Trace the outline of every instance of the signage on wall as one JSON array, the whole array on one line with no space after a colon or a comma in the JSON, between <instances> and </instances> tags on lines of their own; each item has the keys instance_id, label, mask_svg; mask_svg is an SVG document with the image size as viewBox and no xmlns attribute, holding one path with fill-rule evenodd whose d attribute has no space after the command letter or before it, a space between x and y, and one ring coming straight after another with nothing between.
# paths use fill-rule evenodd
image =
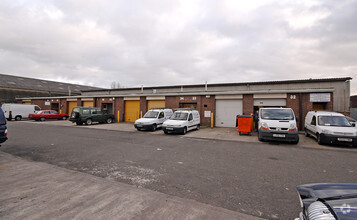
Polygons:
<instances>
[{"instance_id":1,"label":"signage on wall","mask_svg":"<svg viewBox=\"0 0 357 220\"><path fill-rule=\"evenodd\" d=\"M331 100L330 93L310 93L310 102L330 102Z\"/></svg>"},{"instance_id":2,"label":"signage on wall","mask_svg":"<svg viewBox=\"0 0 357 220\"><path fill-rule=\"evenodd\" d=\"M204 111L204 117L211 117L211 111Z\"/></svg>"},{"instance_id":3,"label":"signage on wall","mask_svg":"<svg viewBox=\"0 0 357 220\"><path fill-rule=\"evenodd\" d=\"M50 103L51 102L47 101L46 100L45 105L50 105Z\"/></svg>"}]
</instances>

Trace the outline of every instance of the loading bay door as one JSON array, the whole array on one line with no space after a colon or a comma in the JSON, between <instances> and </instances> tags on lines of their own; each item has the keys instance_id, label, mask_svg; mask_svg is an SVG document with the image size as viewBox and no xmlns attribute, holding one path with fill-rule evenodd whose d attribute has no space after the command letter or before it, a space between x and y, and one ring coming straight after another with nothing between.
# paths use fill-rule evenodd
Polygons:
<instances>
[{"instance_id":1,"label":"loading bay door","mask_svg":"<svg viewBox=\"0 0 357 220\"><path fill-rule=\"evenodd\" d=\"M216 121L215 126L218 127L235 127L236 125L236 116L242 114L242 100L216 100Z\"/></svg>"}]
</instances>

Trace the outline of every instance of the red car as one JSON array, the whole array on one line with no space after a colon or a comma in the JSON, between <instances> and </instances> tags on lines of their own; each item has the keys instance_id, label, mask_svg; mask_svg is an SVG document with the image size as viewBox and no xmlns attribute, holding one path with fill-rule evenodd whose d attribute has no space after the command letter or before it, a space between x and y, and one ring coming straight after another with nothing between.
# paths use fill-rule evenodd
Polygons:
<instances>
[{"instance_id":1,"label":"red car","mask_svg":"<svg viewBox=\"0 0 357 220\"><path fill-rule=\"evenodd\" d=\"M65 120L70 116L67 114L60 114L56 111L52 110L41 110L43 111L39 111L34 114L29 114L29 118L38 121L45 121L47 119L56 119L60 120L61 119Z\"/></svg>"}]
</instances>

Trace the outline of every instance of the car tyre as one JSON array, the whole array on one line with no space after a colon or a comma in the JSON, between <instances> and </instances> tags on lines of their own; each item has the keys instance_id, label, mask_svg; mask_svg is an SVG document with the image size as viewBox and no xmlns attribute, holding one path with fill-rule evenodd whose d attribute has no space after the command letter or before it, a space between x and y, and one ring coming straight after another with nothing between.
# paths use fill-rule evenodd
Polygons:
<instances>
[{"instance_id":1,"label":"car tyre","mask_svg":"<svg viewBox=\"0 0 357 220\"><path fill-rule=\"evenodd\" d=\"M67 120L67 118L68 117L64 116L63 115L62 120Z\"/></svg>"},{"instance_id":2,"label":"car tyre","mask_svg":"<svg viewBox=\"0 0 357 220\"><path fill-rule=\"evenodd\" d=\"M113 119L112 118L108 118L106 122L107 124L111 124L113 121Z\"/></svg>"},{"instance_id":3,"label":"car tyre","mask_svg":"<svg viewBox=\"0 0 357 220\"><path fill-rule=\"evenodd\" d=\"M16 116L15 119L16 121L20 121L21 120L21 116Z\"/></svg>"},{"instance_id":4,"label":"car tyre","mask_svg":"<svg viewBox=\"0 0 357 220\"><path fill-rule=\"evenodd\" d=\"M185 135L187 132L187 127L184 127L182 134Z\"/></svg>"},{"instance_id":5,"label":"car tyre","mask_svg":"<svg viewBox=\"0 0 357 220\"><path fill-rule=\"evenodd\" d=\"M306 137L309 137L310 136L309 133L308 133L306 128L305 127L304 132Z\"/></svg>"},{"instance_id":6,"label":"car tyre","mask_svg":"<svg viewBox=\"0 0 357 220\"><path fill-rule=\"evenodd\" d=\"M40 121L45 121L47 119L43 117L42 118L41 116Z\"/></svg>"},{"instance_id":7,"label":"car tyre","mask_svg":"<svg viewBox=\"0 0 357 220\"><path fill-rule=\"evenodd\" d=\"M318 144L321 145L323 144L323 141L320 135L321 134L318 134L316 135Z\"/></svg>"},{"instance_id":8,"label":"car tyre","mask_svg":"<svg viewBox=\"0 0 357 220\"><path fill-rule=\"evenodd\" d=\"M92 119L87 119L85 123L87 124L85 125L92 125Z\"/></svg>"},{"instance_id":9,"label":"car tyre","mask_svg":"<svg viewBox=\"0 0 357 220\"><path fill-rule=\"evenodd\" d=\"M166 134L170 133L168 131L164 131L165 135Z\"/></svg>"},{"instance_id":10,"label":"car tyre","mask_svg":"<svg viewBox=\"0 0 357 220\"><path fill-rule=\"evenodd\" d=\"M153 124L152 127L152 131L155 131L157 129L157 125L155 124Z\"/></svg>"},{"instance_id":11,"label":"car tyre","mask_svg":"<svg viewBox=\"0 0 357 220\"><path fill-rule=\"evenodd\" d=\"M83 122L76 122L76 125L83 125Z\"/></svg>"},{"instance_id":12,"label":"car tyre","mask_svg":"<svg viewBox=\"0 0 357 220\"><path fill-rule=\"evenodd\" d=\"M196 128L196 130L200 130L200 124L198 124Z\"/></svg>"}]
</instances>

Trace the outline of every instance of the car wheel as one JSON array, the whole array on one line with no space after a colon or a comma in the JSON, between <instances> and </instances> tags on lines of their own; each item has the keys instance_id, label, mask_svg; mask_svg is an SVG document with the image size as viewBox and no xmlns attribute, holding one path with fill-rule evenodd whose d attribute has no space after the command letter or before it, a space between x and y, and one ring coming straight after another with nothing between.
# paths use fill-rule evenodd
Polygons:
<instances>
[{"instance_id":1,"label":"car wheel","mask_svg":"<svg viewBox=\"0 0 357 220\"><path fill-rule=\"evenodd\" d=\"M306 137L309 137L310 136L309 133L308 133L306 128L305 127L304 132Z\"/></svg>"},{"instance_id":2,"label":"car wheel","mask_svg":"<svg viewBox=\"0 0 357 220\"><path fill-rule=\"evenodd\" d=\"M20 121L21 120L21 116L16 116L15 119L16 121Z\"/></svg>"},{"instance_id":3,"label":"car wheel","mask_svg":"<svg viewBox=\"0 0 357 220\"><path fill-rule=\"evenodd\" d=\"M139 131L141 131L141 129L139 128L136 129Z\"/></svg>"},{"instance_id":4,"label":"car wheel","mask_svg":"<svg viewBox=\"0 0 357 220\"><path fill-rule=\"evenodd\" d=\"M165 135L166 134L170 133L168 131L164 131Z\"/></svg>"},{"instance_id":5,"label":"car wheel","mask_svg":"<svg viewBox=\"0 0 357 220\"><path fill-rule=\"evenodd\" d=\"M200 128L200 124L198 124L196 128L196 130L199 130Z\"/></svg>"},{"instance_id":6,"label":"car wheel","mask_svg":"<svg viewBox=\"0 0 357 220\"><path fill-rule=\"evenodd\" d=\"M106 122L107 124L111 124L113 121L113 119L112 118L108 118Z\"/></svg>"},{"instance_id":7,"label":"car wheel","mask_svg":"<svg viewBox=\"0 0 357 220\"><path fill-rule=\"evenodd\" d=\"M260 137L259 132L258 133L258 140L262 142L266 141L264 139Z\"/></svg>"},{"instance_id":8,"label":"car wheel","mask_svg":"<svg viewBox=\"0 0 357 220\"><path fill-rule=\"evenodd\" d=\"M64 116L63 115L62 120L67 120L67 118L68 117Z\"/></svg>"},{"instance_id":9,"label":"car wheel","mask_svg":"<svg viewBox=\"0 0 357 220\"><path fill-rule=\"evenodd\" d=\"M85 125L91 125L92 123L92 119L87 119L85 123L87 124Z\"/></svg>"},{"instance_id":10,"label":"car wheel","mask_svg":"<svg viewBox=\"0 0 357 220\"><path fill-rule=\"evenodd\" d=\"M43 117L42 118L41 116L40 121L45 121L47 119Z\"/></svg>"},{"instance_id":11,"label":"car wheel","mask_svg":"<svg viewBox=\"0 0 357 220\"><path fill-rule=\"evenodd\" d=\"M185 135L187 132L187 127L184 127L182 134Z\"/></svg>"},{"instance_id":12,"label":"car wheel","mask_svg":"<svg viewBox=\"0 0 357 220\"><path fill-rule=\"evenodd\" d=\"M152 131L155 131L157 129L157 125L155 124L153 124L152 127Z\"/></svg>"},{"instance_id":13,"label":"car wheel","mask_svg":"<svg viewBox=\"0 0 357 220\"><path fill-rule=\"evenodd\" d=\"M317 136L317 140L318 144L321 144L319 145L323 144L323 142L321 137L318 133Z\"/></svg>"},{"instance_id":14,"label":"car wheel","mask_svg":"<svg viewBox=\"0 0 357 220\"><path fill-rule=\"evenodd\" d=\"M298 144L299 143L299 139L297 139L297 140L292 142L292 144Z\"/></svg>"}]
</instances>

